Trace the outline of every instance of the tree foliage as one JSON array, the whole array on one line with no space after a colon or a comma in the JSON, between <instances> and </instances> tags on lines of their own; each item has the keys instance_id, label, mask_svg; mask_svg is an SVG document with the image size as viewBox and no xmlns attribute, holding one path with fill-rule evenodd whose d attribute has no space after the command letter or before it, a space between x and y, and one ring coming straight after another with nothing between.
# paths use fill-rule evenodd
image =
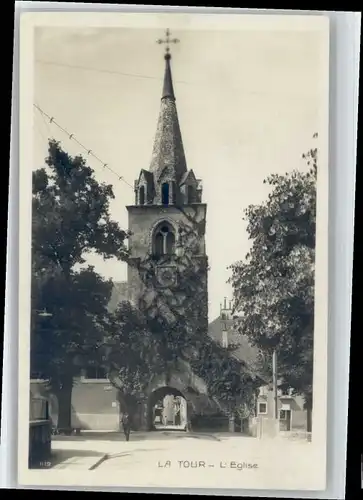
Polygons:
<instances>
[{"instance_id":1,"label":"tree foliage","mask_svg":"<svg viewBox=\"0 0 363 500\"><path fill-rule=\"evenodd\" d=\"M158 259L151 253L142 258L130 261L130 265L134 266L143 285L143 289L137 309L123 302L113 317L113 339L118 338L119 355L112 347L109 351L108 360L113 378L126 393L136 387L140 394L146 394L151 378L151 374L164 374L168 377L184 363L207 384L209 396L216 399L223 409L229 410L237 401L251 405L255 388L253 377L244 363L233 356L235 345L225 349L208 336L207 281L208 264L207 259L200 251L200 243L205 223L196 210L194 214L186 213L181 206L186 221L179 224L178 242L182 247L182 252ZM165 287L158 285L157 277L158 269L167 265L172 271L174 277L173 284Z\"/></svg>"},{"instance_id":2,"label":"tree foliage","mask_svg":"<svg viewBox=\"0 0 363 500\"><path fill-rule=\"evenodd\" d=\"M238 322L239 331L247 336L253 344L260 349L260 369L266 375L271 374L271 353L276 349L278 362L278 376L284 385L304 395L307 403L311 405L313 362L314 292L315 242L316 212L316 183L318 152L317 148L312 148L308 153L303 155L309 167L307 171L295 171L281 175L273 174L263 181L272 187L267 201L259 205L251 205L246 209L247 231L252 244L251 249L244 260L234 263L231 267L232 275L230 281L233 288L235 308L241 316Z\"/></svg>"},{"instance_id":3,"label":"tree foliage","mask_svg":"<svg viewBox=\"0 0 363 500\"><path fill-rule=\"evenodd\" d=\"M48 379L53 389L60 389L65 379L75 375L88 359L92 360L98 358L98 348L102 345L103 331L103 323L106 319L108 298L111 292L112 282L104 281L91 266L78 272L71 272L68 276L61 273L47 277L33 276L32 315L32 360L31 367L33 372L39 372ZM41 313L44 309L46 316Z\"/></svg>"},{"instance_id":4,"label":"tree foliage","mask_svg":"<svg viewBox=\"0 0 363 500\"><path fill-rule=\"evenodd\" d=\"M114 257L119 260L126 260L128 253L124 243L128 235L110 217L109 208L110 200L114 197L111 185L97 183L93 171L80 156L72 157L62 150L58 142L50 140L46 165L33 173L32 219L32 348L31 371L47 378L53 390L58 394L59 404L63 409L59 417L63 427L70 427L70 400L73 378L86 363L99 360L100 347L103 343L107 318L107 308L113 284L105 280L89 266L83 270L80 266L86 263L87 253L96 252L106 259ZM46 317L39 313L46 310Z\"/></svg>"}]
</instances>

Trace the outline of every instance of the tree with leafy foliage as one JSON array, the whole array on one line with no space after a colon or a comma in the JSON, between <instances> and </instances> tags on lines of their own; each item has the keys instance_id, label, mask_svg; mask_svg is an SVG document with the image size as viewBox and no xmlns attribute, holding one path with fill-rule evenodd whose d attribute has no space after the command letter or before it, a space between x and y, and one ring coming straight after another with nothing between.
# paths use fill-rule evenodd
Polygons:
<instances>
[{"instance_id":1,"label":"tree with leafy foliage","mask_svg":"<svg viewBox=\"0 0 363 500\"><path fill-rule=\"evenodd\" d=\"M281 388L292 388L295 392L303 395L309 416L308 429L311 423L313 368L315 235L316 227L316 184L318 153L317 148L312 148L308 153L303 155L309 167L307 171L295 171L281 175L273 174L263 181L271 186L271 191L266 202L248 207L245 212L249 237L252 241L251 249L244 260L234 263L231 267L232 275L230 279L233 289L235 310L241 314L238 323L238 330L248 337L253 345L260 349L260 368L265 377L272 377L271 357L274 350L277 354L278 366L278 377L281 381Z\"/></svg>"},{"instance_id":2,"label":"tree with leafy foliage","mask_svg":"<svg viewBox=\"0 0 363 500\"><path fill-rule=\"evenodd\" d=\"M245 364L232 356L236 346L222 347L209 338L207 302L202 299L196 308L195 297L201 297L206 289L207 260L199 255L198 247L205 220L184 212L187 222L179 226L179 237L182 241L183 252L169 257L177 272L175 286L158 287L155 278L159 261L152 255L147 255L142 259L130 259L124 242L129 235L110 219L109 203L113 196L112 187L98 183L83 158L69 156L56 141L50 141L47 166L33 173L32 336L32 351L31 370L48 380L51 389L57 396L59 404L58 427L69 431L71 424L71 399L74 377L89 364L103 365L107 370L111 383L120 390L121 398L126 405L146 397L151 374L170 374L184 362L206 382L209 394L228 412L237 404L251 405L255 384L254 380ZM109 312L108 307L113 284L96 273L92 267L80 269L90 252L96 252L106 259L114 257L135 266L144 285L144 292L136 306L123 301L114 313ZM47 316L40 314L45 309Z\"/></svg>"},{"instance_id":3,"label":"tree with leafy foliage","mask_svg":"<svg viewBox=\"0 0 363 500\"><path fill-rule=\"evenodd\" d=\"M72 157L62 150L58 142L50 139L46 166L33 172L32 221L32 275L31 340L32 344L31 369L32 374L39 374L48 380L50 388L57 396L59 405L58 426L66 430L71 428L71 396L74 377L79 374L80 368L92 362L100 362L108 316L107 308L112 288L112 282L104 280L91 266L81 269L89 253L94 252L106 259L115 258L124 262L129 254L125 245L128 234L111 219L109 210L110 200L114 198L112 186L97 182L93 171L80 156ZM44 309L47 315L41 314Z\"/></svg>"},{"instance_id":4,"label":"tree with leafy foliage","mask_svg":"<svg viewBox=\"0 0 363 500\"><path fill-rule=\"evenodd\" d=\"M165 374L167 379L182 366L187 367L204 381L207 387L209 396L217 402L222 409L229 414L237 404L252 407L257 381L243 362L232 355L237 346L231 345L226 349L208 337L208 319L207 302L205 294L208 265L206 257L200 255L199 246L205 223L196 210L194 214L186 213L181 206L176 207L184 213L186 223L179 222L178 244L182 251L160 258L148 253L142 258L128 261L136 268L143 287L137 309L126 303L122 303L113 316L110 332L110 345L107 358L109 372L114 383L121 391L126 402L130 393L136 398L145 397L152 375ZM175 269L174 283L169 286L158 286L156 276L160 265L166 265ZM119 352L113 347L117 344Z\"/></svg>"}]
</instances>

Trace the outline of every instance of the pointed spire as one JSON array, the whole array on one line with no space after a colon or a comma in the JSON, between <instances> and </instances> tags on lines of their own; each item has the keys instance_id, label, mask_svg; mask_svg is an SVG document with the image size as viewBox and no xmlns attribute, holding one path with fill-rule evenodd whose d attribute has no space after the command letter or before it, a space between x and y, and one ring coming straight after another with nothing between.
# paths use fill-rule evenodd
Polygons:
<instances>
[{"instance_id":1,"label":"pointed spire","mask_svg":"<svg viewBox=\"0 0 363 500\"><path fill-rule=\"evenodd\" d=\"M163 88L162 99L167 98L173 99L175 102L175 98L172 79L170 63L171 57L170 53L166 53L164 57L165 61L165 65L164 82Z\"/></svg>"},{"instance_id":2,"label":"pointed spire","mask_svg":"<svg viewBox=\"0 0 363 500\"><path fill-rule=\"evenodd\" d=\"M166 31L166 40L158 40L157 43L167 43L165 58L165 69L161 105L151 160L150 171L154 173L155 181L158 182L160 176L167 166L171 175L178 183L187 170L186 161L177 112L175 100L170 61L171 59L169 43L178 43L177 39L171 40L169 30Z\"/></svg>"}]
</instances>

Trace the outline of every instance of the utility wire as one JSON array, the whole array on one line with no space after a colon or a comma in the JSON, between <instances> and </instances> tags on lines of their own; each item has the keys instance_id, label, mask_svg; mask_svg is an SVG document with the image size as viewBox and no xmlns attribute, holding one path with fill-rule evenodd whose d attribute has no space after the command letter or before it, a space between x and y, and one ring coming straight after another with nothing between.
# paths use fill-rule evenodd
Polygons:
<instances>
[{"instance_id":1,"label":"utility wire","mask_svg":"<svg viewBox=\"0 0 363 500\"><path fill-rule=\"evenodd\" d=\"M69 68L72 69L77 69L85 71L90 71L100 73L132 77L136 78L147 79L151 79L155 80L162 81L162 78L154 76L135 74L117 71L113 70L101 69L83 66L67 64L65 63L59 63L50 61L36 60L36 63L46 65ZM179 83L193 85L192 83L184 81L176 80L175 79L175 83Z\"/></svg>"},{"instance_id":2,"label":"utility wire","mask_svg":"<svg viewBox=\"0 0 363 500\"><path fill-rule=\"evenodd\" d=\"M43 131L40 125L36 119L35 118L34 123L35 127L37 131L38 131L41 138L43 140L46 142L47 142L47 138L46 135L44 135ZM39 115L40 117L40 114Z\"/></svg>"},{"instance_id":3,"label":"utility wire","mask_svg":"<svg viewBox=\"0 0 363 500\"><path fill-rule=\"evenodd\" d=\"M46 120L46 119L43 113L40 113L40 116L44 124L46 129L48 132L48 136L51 136L51 129L50 122Z\"/></svg>"},{"instance_id":4,"label":"utility wire","mask_svg":"<svg viewBox=\"0 0 363 500\"><path fill-rule=\"evenodd\" d=\"M106 163L101 160L93 151L82 144L75 136L75 135L69 132L63 127L58 123L56 122L54 118L49 115L42 109L38 105L34 103L33 105L39 112L43 118L43 119L47 118L50 122L45 122L49 127L49 124L53 124L60 130L67 135L69 139L74 141L76 143L86 152L88 156L91 156L97 160L102 166L102 167L106 169L115 175L121 181L122 181L132 189L134 187L115 171Z\"/></svg>"},{"instance_id":5,"label":"utility wire","mask_svg":"<svg viewBox=\"0 0 363 500\"><path fill-rule=\"evenodd\" d=\"M36 60L35 62L39 64L72 69L114 75L136 78L157 80L162 82L162 78L154 76L128 73L114 70L102 69L64 63L53 62L53 61ZM265 90L253 90L244 88L238 84L230 89L246 96L248 95L270 99L281 99L285 100L288 99L300 101L302 98L306 98L310 99L315 97L309 94L299 94L276 91L272 92ZM174 83L205 87L206 86L210 89L210 81L193 82L189 81L176 80L172 79Z\"/></svg>"}]
</instances>

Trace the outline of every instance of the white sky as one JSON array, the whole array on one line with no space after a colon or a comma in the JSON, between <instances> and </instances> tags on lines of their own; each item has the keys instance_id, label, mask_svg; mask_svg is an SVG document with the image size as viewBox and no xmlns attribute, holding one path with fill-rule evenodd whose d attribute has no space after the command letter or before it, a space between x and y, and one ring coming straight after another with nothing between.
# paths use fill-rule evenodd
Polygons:
<instances>
[{"instance_id":1,"label":"white sky","mask_svg":"<svg viewBox=\"0 0 363 500\"><path fill-rule=\"evenodd\" d=\"M226 282L230 275L227 266L244 257L250 247L242 212L250 203L257 204L265 201L268 191L262 180L269 174L307 168L300 155L311 147L313 132L327 133L319 129L326 80L322 68L324 31L251 30L241 31L194 31L172 31L181 42L172 49L172 70L179 118L188 166L204 184L203 201L207 203L207 248L211 269L209 276L209 319L213 320L219 313L219 305L225 295L231 299L231 288ZM37 28L35 39L35 102L88 148L133 185L141 169L149 166L159 110L164 67L163 48L154 41L164 33L154 29L120 28L52 28ZM83 153L80 147L53 125L47 124L38 111L34 110L34 169L44 165L48 134L56 138L71 155ZM122 227L127 228L127 214L125 206L134 202L134 191L91 158L89 164L95 169L97 180L113 184L116 199L112 203L112 216ZM93 257L89 260L103 276L122 281L126 280L126 264Z\"/></svg>"}]
</instances>

